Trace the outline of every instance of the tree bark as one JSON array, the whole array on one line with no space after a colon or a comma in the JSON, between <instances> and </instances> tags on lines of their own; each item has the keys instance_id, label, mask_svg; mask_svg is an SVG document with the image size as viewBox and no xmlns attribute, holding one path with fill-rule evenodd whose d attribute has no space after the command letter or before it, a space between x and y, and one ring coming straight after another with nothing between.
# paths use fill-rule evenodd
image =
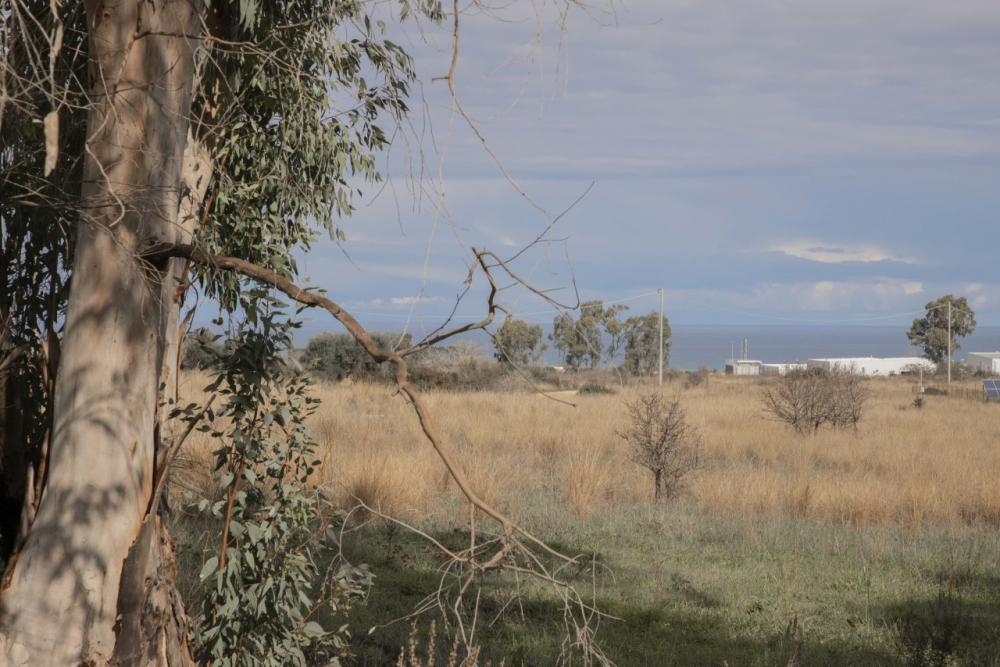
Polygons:
<instances>
[{"instance_id":1,"label":"tree bark","mask_svg":"<svg viewBox=\"0 0 1000 667\"><path fill-rule=\"evenodd\" d=\"M168 349L176 345L177 302L174 298L173 265L156 272L139 260L136 251L151 239L176 239L182 168L191 102L195 41L187 36L198 33L200 0L90 0L87 4L91 66L91 100L81 206L85 218L80 226L54 402L49 471L44 496L0 604L0 663L14 665L93 665L118 664L158 664L165 654L169 665L189 663L186 653L150 652L140 637L139 651L123 652L136 637L121 631L122 647L116 656L116 618L155 623L151 609L173 611L178 600L162 591L172 588L169 543L156 517L147 517L154 476L158 394ZM167 633L153 632L154 641L184 642L182 622Z\"/></svg>"}]
</instances>

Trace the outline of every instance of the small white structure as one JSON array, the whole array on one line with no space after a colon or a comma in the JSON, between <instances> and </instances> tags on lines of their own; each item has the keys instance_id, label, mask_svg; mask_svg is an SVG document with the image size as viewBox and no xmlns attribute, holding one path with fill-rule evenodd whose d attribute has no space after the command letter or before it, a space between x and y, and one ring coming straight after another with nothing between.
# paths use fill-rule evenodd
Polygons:
<instances>
[{"instance_id":1,"label":"small white structure","mask_svg":"<svg viewBox=\"0 0 1000 667\"><path fill-rule=\"evenodd\" d=\"M971 352L967 354L966 363L978 370L987 373L1000 375L1000 352Z\"/></svg>"},{"instance_id":2,"label":"small white structure","mask_svg":"<svg viewBox=\"0 0 1000 667\"><path fill-rule=\"evenodd\" d=\"M808 367L806 363L765 363L761 365L760 374L768 376L783 376L792 371L800 370L804 370Z\"/></svg>"},{"instance_id":3,"label":"small white structure","mask_svg":"<svg viewBox=\"0 0 1000 667\"><path fill-rule=\"evenodd\" d=\"M865 376L889 376L918 371L921 367L927 372L933 372L936 368L934 363L922 357L899 357L889 358L862 357L858 358L840 358L808 359L807 368L818 368L830 371L837 370L848 370L854 373Z\"/></svg>"},{"instance_id":4,"label":"small white structure","mask_svg":"<svg viewBox=\"0 0 1000 667\"><path fill-rule=\"evenodd\" d=\"M727 375L744 376L757 376L761 374L761 370L762 362L758 360L741 359L735 360L731 359L726 362L725 367L725 372Z\"/></svg>"}]
</instances>

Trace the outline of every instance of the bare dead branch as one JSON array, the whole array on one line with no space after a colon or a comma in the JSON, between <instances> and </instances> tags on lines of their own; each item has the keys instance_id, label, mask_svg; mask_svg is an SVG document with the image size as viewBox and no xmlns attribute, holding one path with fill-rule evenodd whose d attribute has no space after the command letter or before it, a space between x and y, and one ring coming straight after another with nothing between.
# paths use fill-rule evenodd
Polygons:
<instances>
[{"instance_id":1,"label":"bare dead branch","mask_svg":"<svg viewBox=\"0 0 1000 667\"><path fill-rule=\"evenodd\" d=\"M565 563L576 563L575 559L556 551L481 498L469 484L464 474L444 444L433 419L425 404L407 378L407 364L402 353L383 349L359 322L348 312L336 303L316 291L306 290L274 271L235 257L213 255L193 245L151 241L140 257L155 267L164 267L167 259L181 257L212 268L234 271L249 278L271 285L302 305L324 309L342 324L374 361L392 363L395 368L395 380L400 392L408 398L417 416L423 432L463 494L476 508L500 524L507 538L517 533L550 555ZM480 251L477 255L479 263L485 273L490 274L482 258L490 256L502 263L500 259L491 253ZM474 327L461 327L453 332L467 331Z\"/></svg>"}]
</instances>

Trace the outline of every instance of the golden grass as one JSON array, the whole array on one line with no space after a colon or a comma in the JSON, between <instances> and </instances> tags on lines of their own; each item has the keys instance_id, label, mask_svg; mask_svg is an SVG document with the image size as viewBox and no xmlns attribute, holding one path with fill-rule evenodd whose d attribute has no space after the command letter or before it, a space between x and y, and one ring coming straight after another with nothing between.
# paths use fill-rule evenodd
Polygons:
<instances>
[{"instance_id":1,"label":"golden grass","mask_svg":"<svg viewBox=\"0 0 1000 667\"><path fill-rule=\"evenodd\" d=\"M814 436L801 436L761 413L760 387L750 380L713 377L706 387L684 390L679 382L665 387L666 392L679 395L704 439L702 466L692 477L687 493L696 503L740 515L781 514L854 525L899 523L914 526L968 522L1000 523L1000 406L947 397L929 397L921 410L912 407L912 385L906 380L872 380L873 397L859 431L824 431ZM625 419L624 400L647 388L626 388L613 395L584 395L573 397L578 407L570 408L532 393L428 393L427 400L447 441L475 487L485 498L520 516L530 516L541 498L549 498L581 517L616 503L652 503L652 482L647 472L629 461L627 451L615 432ZM456 490L420 432L411 408L386 385L346 384L317 387L322 405L312 424L323 464L316 480L345 506L355 499L399 517L425 516L443 510L455 502ZM213 447L199 433L186 448L187 461L202 460ZM190 391L204 384L204 378L191 374L184 379Z\"/></svg>"}]
</instances>

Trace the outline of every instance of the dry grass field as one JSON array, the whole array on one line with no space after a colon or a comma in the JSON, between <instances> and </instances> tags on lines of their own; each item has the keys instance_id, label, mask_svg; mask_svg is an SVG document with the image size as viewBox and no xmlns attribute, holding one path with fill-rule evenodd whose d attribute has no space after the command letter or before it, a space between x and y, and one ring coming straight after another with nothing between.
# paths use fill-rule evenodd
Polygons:
<instances>
[{"instance_id":1,"label":"dry grass field","mask_svg":"<svg viewBox=\"0 0 1000 667\"><path fill-rule=\"evenodd\" d=\"M922 409L913 406L913 384L905 379L871 380L872 397L859 428L801 436L761 412L762 385L752 380L713 376L706 385L688 388L676 380L662 390L681 399L704 442L700 464L679 500L654 505L651 474L631 462L617 432L626 418L625 402L651 386L615 387L612 394L557 394L576 408L527 391L425 394L447 441L478 491L561 549L598 558L610 573L598 595L598 605L623 620L604 624L598 636L619 665L784 665L796 653L804 664L871 665L1000 665L1000 406L944 396L928 396ZM315 481L343 507L364 503L417 524L444 540L459 539L467 510L420 431L410 408L388 385L343 383L316 387L322 403L312 422L322 462ZM359 539L352 558L372 564L377 583L367 603L349 619L359 640L356 664L382 664L393 660L409 631L405 622L367 634L368 628L408 612L437 585L437 563L417 541L376 523ZM519 665L550 665L560 639L557 609L537 590L518 612L483 635L485 655ZM195 435L184 451L179 485L207 488L208 455L213 444ZM205 383L205 376L185 376L189 396Z\"/></svg>"},{"instance_id":2,"label":"dry grass field","mask_svg":"<svg viewBox=\"0 0 1000 667\"><path fill-rule=\"evenodd\" d=\"M679 397L704 440L700 468L691 476L687 494L696 504L739 515L782 514L852 525L899 524L914 527L958 522L1000 525L1000 406L949 397L928 397L922 410L913 406L913 385L907 380L873 380L870 406L858 430L824 430L813 436L802 436L762 412L760 385L748 379L714 378L704 386L684 390L679 382L665 384L664 393ZM628 461L628 451L617 434L625 419L625 401L654 387L632 386L609 394L581 395L562 391L555 395L576 404L574 408L531 392L431 392L427 399L445 435L477 491L519 516L530 515L532 508L523 504L545 489L580 517L616 506L652 502L652 483L648 472ZM342 383L319 385L317 395L323 402L311 425L324 463L317 482L348 506L354 496L391 514L413 519L446 509L456 494L437 458L420 433L411 408L387 385ZM213 449L209 441L189 445L188 456L197 459ZM199 387L199 376L188 376L189 387Z\"/></svg>"}]
</instances>

